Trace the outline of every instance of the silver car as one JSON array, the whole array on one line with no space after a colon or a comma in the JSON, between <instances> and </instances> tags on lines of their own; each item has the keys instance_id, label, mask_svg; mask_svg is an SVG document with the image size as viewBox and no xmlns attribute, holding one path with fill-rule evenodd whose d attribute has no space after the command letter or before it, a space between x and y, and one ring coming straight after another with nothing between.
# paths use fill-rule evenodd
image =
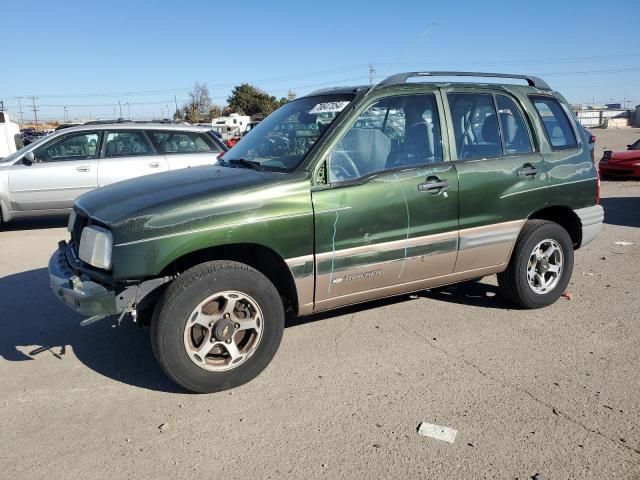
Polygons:
<instances>
[{"instance_id":1,"label":"silver car","mask_svg":"<svg viewBox=\"0 0 640 480\"><path fill-rule=\"evenodd\" d=\"M118 181L159 172L216 163L218 156L226 151L226 147L213 133L210 128L186 125L122 122L88 124L64 129L41 139L0 160L0 223L20 217L63 213L71 208L75 198L86 192Z\"/></svg>"}]
</instances>

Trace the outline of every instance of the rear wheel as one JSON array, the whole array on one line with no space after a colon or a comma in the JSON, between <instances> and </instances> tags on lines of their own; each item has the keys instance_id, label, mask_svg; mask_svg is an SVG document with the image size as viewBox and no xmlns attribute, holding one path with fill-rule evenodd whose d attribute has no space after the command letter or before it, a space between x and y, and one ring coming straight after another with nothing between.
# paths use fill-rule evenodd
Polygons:
<instances>
[{"instance_id":1,"label":"rear wheel","mask_svg":"<svg viewBox=\"0 0 640 480\"><path fill-rule=\"evenodd\" d=\"M524 308L540 308L554 303L566 289L572 273L574 260L573 244L567 231L556 223L540 220L531 220L525 224L516 243L510 262L506 270L498 275L499 290L504 297L514 303Z\"/></svg>"},{"instance_id":2,"label":"rear wheel","mask_svg":"<svg viewBox=\"0 0 640 480\"><path fill-rule=\"evenodd\" d=\"M151 334L153 349L157 359L166 374L176 383L188 390L200 393L214 392L242 385L257 376L268 364L276 353L284 331L284 312L282 303L275 287L264 275L248 266L237 262L215 261L199 265L185 272L168 287L156 309L151 325Z\"/></svg>"}]
</instances>

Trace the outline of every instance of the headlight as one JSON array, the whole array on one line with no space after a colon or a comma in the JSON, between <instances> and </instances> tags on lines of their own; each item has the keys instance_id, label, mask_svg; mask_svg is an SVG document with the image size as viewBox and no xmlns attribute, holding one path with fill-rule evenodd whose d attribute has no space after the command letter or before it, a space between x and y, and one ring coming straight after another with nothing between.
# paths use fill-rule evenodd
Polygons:
<instances>
[{"instance_id":1,"label":"headlight","mask_svg":"<svg viewBox=\"0 0 640 480\"><path fill-rule=\"evenodd\" d=\"M76 214L74 210L71 210L68 221L67 230L72 233L76 218Z\"/></svg>"},{"instance_id":2,"label":"headlight","mask_svg":"<svg viewBox=\"0 0 640 480\"><path fill-rule=\"evenodd\" d=\"M111 232L103 228L95 226L85 227L82 232L79 249L79 256L81 260L95 267L107 270L111 268L111 260L113 240Z\"/></svg>"}]
</instances>

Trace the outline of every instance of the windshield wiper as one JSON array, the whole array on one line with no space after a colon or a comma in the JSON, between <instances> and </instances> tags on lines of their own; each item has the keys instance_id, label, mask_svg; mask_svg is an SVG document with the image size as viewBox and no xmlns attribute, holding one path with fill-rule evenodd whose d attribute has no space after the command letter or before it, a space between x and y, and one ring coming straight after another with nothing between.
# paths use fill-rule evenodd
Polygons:
<instances>
[{"instance_id":1,"label":"windshield wiper","mask_svg":"<svg viewBox=\"0 0 640 480\"><path fill-rule=\"evenodd\" d=\"M264 169L260 162L251 160L243 159L232 159L228 160L223 160L230 165L236 165L256 170L263 171Z\"/></svg>"}]
</instances>

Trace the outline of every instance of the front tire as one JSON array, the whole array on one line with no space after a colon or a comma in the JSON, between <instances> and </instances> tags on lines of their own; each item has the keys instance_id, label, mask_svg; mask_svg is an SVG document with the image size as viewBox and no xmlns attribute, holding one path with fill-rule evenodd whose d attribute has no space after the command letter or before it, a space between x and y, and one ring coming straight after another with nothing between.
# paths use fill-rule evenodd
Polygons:
<instances>
[{"instance_id":1,"label":"front tire","mask_svg":"<svg viewBox=\"0 0 640 480\"><path fill-rule=\"evenodd\" d=\"M227 261L213 261L198 265L186 271L170 284L156 307L151 324L151 337L153 350L159 364L170 379L187 390L199 393L211 393L236 387L252 380L270 363L280 344L284 329L284 309L279 295L273 284L260 272L242 263Z\"/></svg>"},{"instance_id":2,"label":"front tire","mask_svg":"<svg viewBox=\"0 0 640 480\"><path fill-rule=\"evenodd\" d=\"M573 243L567 231L561 226L552 222L540 220L530 220L524 226L517 240L507 269L498 275L498 282L499 290L504 298L521 307L529 309L541 308L550 305L556 301L565 290L570 280L573 269L574 259Z\"/></svg>"}]
</instances>

